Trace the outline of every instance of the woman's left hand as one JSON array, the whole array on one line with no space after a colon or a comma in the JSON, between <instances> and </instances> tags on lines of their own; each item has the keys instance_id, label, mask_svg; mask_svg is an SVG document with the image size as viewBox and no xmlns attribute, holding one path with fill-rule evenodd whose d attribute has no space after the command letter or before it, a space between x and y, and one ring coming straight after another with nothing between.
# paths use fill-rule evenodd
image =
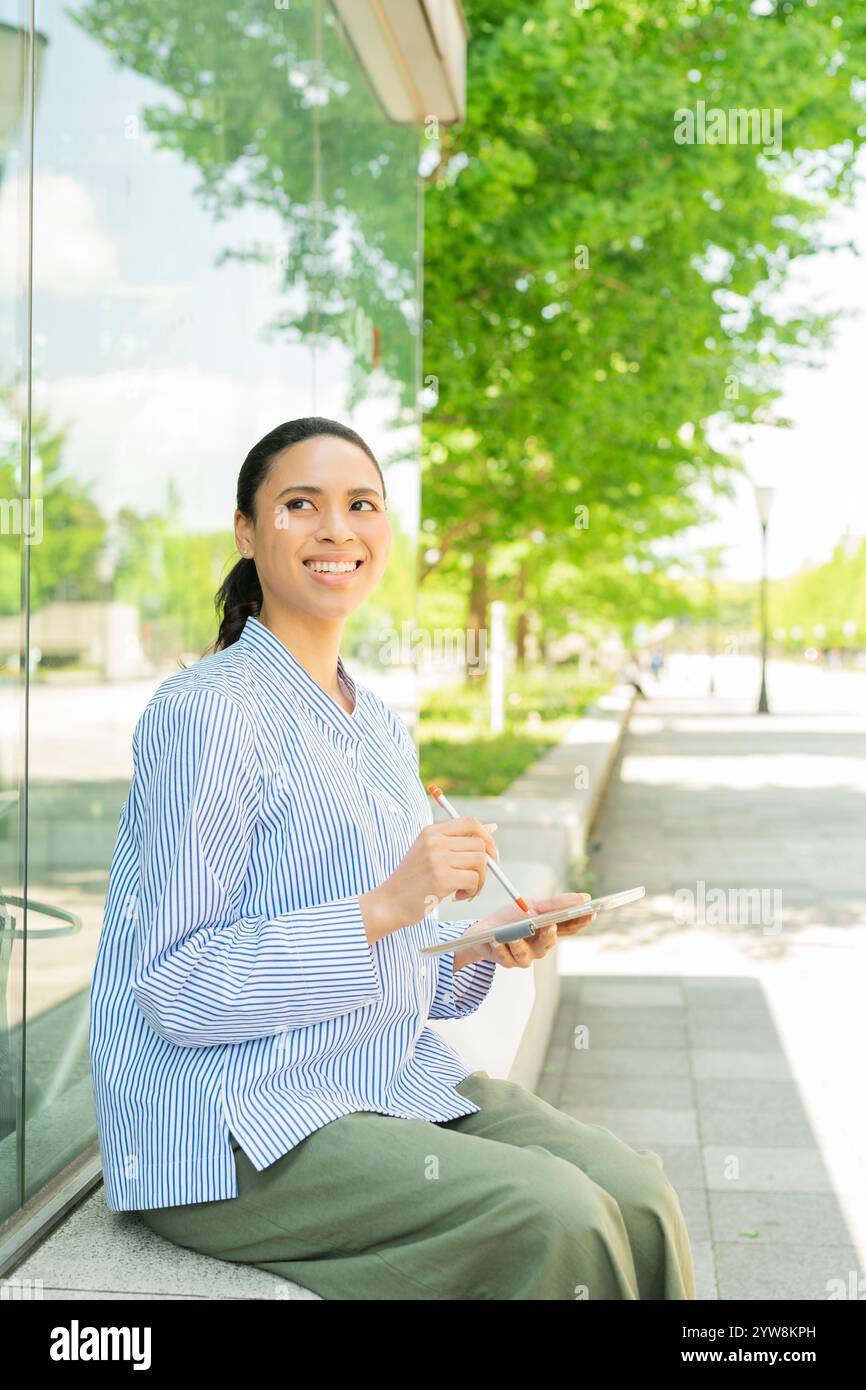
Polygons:
<instances>
[{"instance_id":1,"label":"woman's left hand","mask_svg":"<svg viewBox=\"0 0 866 1390\"><path fill-rule=\"evenodd\" d=\"M596 913L543 929L526 938L509 943L482 944L460 953L464 958L459 964L467 964L475 960L492 960L508 969L517 966L525 968L542 958L555 946L559 936L574 935L595 919ZM566 909L590 900L590 893L561 893L552 897L527 899L532 915ZM516 904L507 904L476 923L468 930L476 930L480 927L496 927L520 920L523 914ZM459 940L455 947L455 967L457 963Z\"/></svg>"}]
</instances>

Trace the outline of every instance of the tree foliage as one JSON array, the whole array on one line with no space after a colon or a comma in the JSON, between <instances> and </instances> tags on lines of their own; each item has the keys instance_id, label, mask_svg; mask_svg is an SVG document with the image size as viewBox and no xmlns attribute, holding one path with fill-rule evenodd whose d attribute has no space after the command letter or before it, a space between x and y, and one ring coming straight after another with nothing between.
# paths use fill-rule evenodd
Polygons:
<instances>
[{"instance_id":1,"label":"tree foliage","mask_svg":"<svg viewBox=\"0 0 866 1390\"><path fill-rule=\"evenodd\" d=\"M495 573L495 595L538 610L545 624L562 629L576 609L595 614L600 604L624 629L659 602L653 543L703 519L696 486L712 495L725 489L738 460L712 448L710 424L772 420L781 365L807 359L828 340L828 320L814 311L783 309L779 298L793 261L822 249L821 223L831 202L851 196L855 155L864 137L862 89L852 80L866 57L866 16L859 4L746 6L690 0L579 0L466 0L470 34L467 121L443 132L426 199L425 284L425 371L437 389L425 429L424 505L427 558L423 573L453 583L469 572L471 621L481 622ZM675 113L700 101L709 107L781 109L784 141L777 156L758 144L676 144ZM586 506L590 524L575 526L575 506ZM509 567L496 567L503 546L509 546Z\"/></svg>"}]
</instances>

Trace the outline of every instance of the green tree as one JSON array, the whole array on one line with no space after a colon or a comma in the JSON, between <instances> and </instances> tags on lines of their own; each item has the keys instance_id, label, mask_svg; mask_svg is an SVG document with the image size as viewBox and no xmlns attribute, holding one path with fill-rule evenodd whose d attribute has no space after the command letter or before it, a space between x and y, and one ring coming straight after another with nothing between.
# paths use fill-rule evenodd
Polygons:
<instances>
[{"instance_id":1,"label":"green tree","mask_svg":"<svg viewBox=\"0 0 866 1390\"><path fill-rule=\"evenodd\" d=\"M829 561L821 565L805 568L789 578L775 582L770 586L769 604L773 630L785 632L779 643L790 650L802 650L803 646L863 648L866 638L866 537L858 538L849 533L836 546Z\"/></svg>"},{"instance_id":2,"label":"green tree","mask_svg":"<svg viewBox=\"0 0 866 1390\"><path fill-rule=\"evenodd\" d=\"M53 428L47 412L35 412L31 422L31 474L29 527L25 513L21 524L33 538L27 546L30 574L30 603L34 611L52 601L94 600L103 597L103 583L99 577L98 560L105 543L107 523L92 495L90 486L64 474L63 453L66 432L64 428ZM23 499L20 418L13 405L12 392L3 390L0 406L10 425L0 456L0 494L10 502ZM8 536L0 550L0 611L6 615L20 613L23 600L22 557L18 535Z\"/></svg>"},{"instance_id":3,"label":"green tree","mask_svg":"<svg viewBox=\"0 0 866 1390\"><path fill-rule=\"evenodd\" d=\"M851 78L866 57L863 12L854 4L835 5L832 25L823 7L779 4L768 16L698 0L606 1L466 0L470 31L467 120L443 133L427 191L425 262L425 373L437 392L425 430L424 515L431 560L421 572L469 587L469 625L484 625L498 548L535 532L509 577L497 572L496 590L555 626L561 611L550 595L569 587L591 607L610 597L632 620L653 603L653 543L702 519L694 485L723 492L738 461L712 449L709 421L772 421L779 366L826 343L829 321L817 313L781 311L777 299L793 260L821 249L820 222L831 202L850 195L855 155L864 137L862 98ZM776 157L751 144L676 144L675 113L701 100L712 106L782 108L785 146ZM575 529L574 505L588 506L589 528ZM629 585L627 559L642 579Z\"/></svg>"}]
</instances>

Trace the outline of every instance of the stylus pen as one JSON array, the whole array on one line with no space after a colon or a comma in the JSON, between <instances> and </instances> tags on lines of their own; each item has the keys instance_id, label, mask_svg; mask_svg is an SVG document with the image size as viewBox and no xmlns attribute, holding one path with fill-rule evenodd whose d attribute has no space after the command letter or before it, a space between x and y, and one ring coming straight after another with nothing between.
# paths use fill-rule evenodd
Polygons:
<instances>
[{"instance_id":1,"label":"stylus pen","mask_svg":"<svg viewBox=\"0 0 866 1390\"><path fill-rule=\"evenodd\" d=\"M533 916L532 912L525 900L512 883L496 861L489 854L485 855L487 862L491 870L528 918ZM427 788L428 792L452 819L459 819L460 815L450 803L441 789L435 784L429 784Z\"/></svg>"}]
</instances>

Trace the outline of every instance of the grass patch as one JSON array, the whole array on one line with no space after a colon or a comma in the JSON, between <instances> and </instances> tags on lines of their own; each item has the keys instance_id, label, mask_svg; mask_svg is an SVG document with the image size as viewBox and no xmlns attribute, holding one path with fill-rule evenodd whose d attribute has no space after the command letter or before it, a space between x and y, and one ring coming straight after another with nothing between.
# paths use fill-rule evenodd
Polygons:
<instances>
[{"instance_id":1,"label":"grass patch","mask_svg":"<svg viewBox=\"0 0 866 1390\"><path fill-rule=\"evenodd\" d=\"M475 679L468 685L461 680L425 693L419 714L420 771L423 784L436 781L447 795L493 796L502 792L557 743L561 742L571 724L583 715L591 703L610 688L611 680L599 671L582 678L574 665L565 664L548 671L536 667L524 674L512 673L506 683L504 732L494 736L489 733L489 676Z\"/></svg>"}]
</instances>

